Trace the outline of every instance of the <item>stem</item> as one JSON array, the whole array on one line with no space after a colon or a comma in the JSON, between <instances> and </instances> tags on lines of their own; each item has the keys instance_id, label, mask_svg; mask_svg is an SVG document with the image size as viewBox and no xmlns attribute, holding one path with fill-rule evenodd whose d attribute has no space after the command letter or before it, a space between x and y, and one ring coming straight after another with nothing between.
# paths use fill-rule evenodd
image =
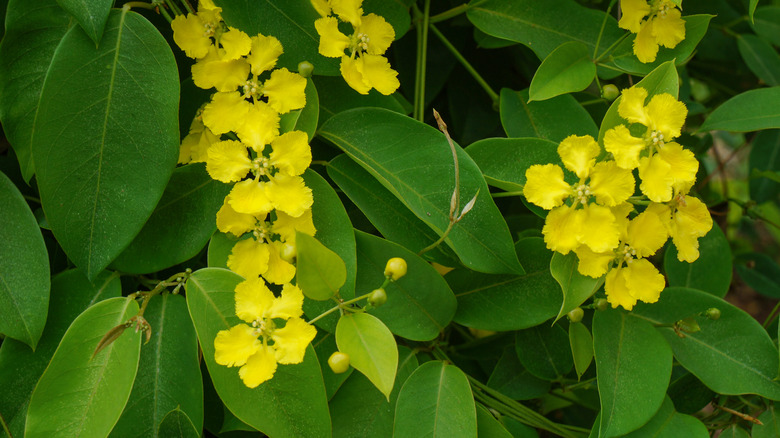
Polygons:
<instances>
[{"instance_id":1,"label":"stem","mask_svg":"<svg viewBox=\"0 0 780 438\"><path fill-rule=\"evenodd\" d=\"M492 193L491 196L493 198L499 198L508 197L519 196L523 195L523 191L510 191L506 192L502 192Z\"/></svg>"},{"instance_id":2,"label":"stem","mask_svg":"<svg viewBox=\"0 0 780 438\"><path fill-rule=\"evenodd\" d=\"M489 96L492 101L494 106L497 106L499 100L499 96L489 85L475 69L433 24L428 25L431 30L441 41L445 46L461 64L466 69Z\"/></svg>"},{"instance_id":3,"label":"stem","mask_svg":"<svg viewBox=\"0 0 780 438\"><path fill-rule=\"evenodd\" d=\"M151 4L140 1L130 1L132 2L128 2L123 5L123 9L125 9L129 10L132 8L140 8L150 10L154 10L155 8L156 7Z\"/></svg>"},{"instance_id":4,"label":"stem","mask_svg":"<svg viewBox=\"0 0 780 438\"><path fill-rule=\"evenodd\" d=\"M2 414L0 414L0 423L2 426L3 430L7 435L9 438L13 438L13 436L10 431L8 427L6 422L2 416Z\"/></svg>"},{"instance_id":5,"label":"stem","mask_svg":"<svg viewBox=\"0 0 780 438\"><path fill-rule=\"evenodd\" d=\"M142 294L144 299L137 315L142 317L148 304L152 297L161 293L168 287L173 286L179 287L181 283L186 281L192 273L192 270L188 268L186 271L174 274L164 281L158 282L156 286L150 291Z\"/></svg>"},{"instance_id":6,"label":"stem","mask_svg":"<svg viewBox=\"0 0 780 438\"><path fill-rule=\"evenodd\" d=\"M190 6L189 0L181 0L186 9L188 13L193 14L195 13L195 11L191 4Z\"/></svg>"},{"instance_id":7,"label":"stem","mask_svg":"<svg viewBox=\"0 0 780 438\"><path fill-rule=\"evenodd\" d=\"M428 27L430 16L430 0L425 0L424 11L421 13L415 5L416 18L421 21L417 27L417 59L415 85L414 106L413 116L417 121L424 121L425 95L425 89L427 58L428 32Z\"/></svg>"},{"instance_id":8,"label":"stem","mask_svg":"<svg viewBox=\"0 0 780 438\"><path fill-rule=\"evenodd\" d=\"M41 204L41 200L38 198L31 196L27 195L23 195L24 199L37 203L37 204Z\"/></svg>"},{"instance_id":9,"label":"stem","mask_svg":"<svg viewBox=\"0 0 780 438\"><path fill-rule=\"evenodd\" d=\"M168 5L168 6L175 15L183 15L182 12L175 3L171 0L165 0L165 4Z\"/></svg>"},{"instance_id":10,"label":"stem","mask_svg":"<svg viewBox=\"0 0 780 438\"><path fill-rule=\"evenodd\" d=\"M617 0L612 0L608 6L607 11L606 9L604 19L602 22L598 37L595 46L593 54L593 58L595 59L598 53L598 49L600 44L609 14L612 8Z\"/></svg>"},{"instance_id":11,"label":"stem","mask_svg":"<svg viewBox=\"0 0 780 438\"><path fill-rule=\"evenodd\" d=\"M314 318L308 321L309 324L312 324L318 320L336 311L337 310L342 309L349 305L364 299L368 298L373 292L373 291L350 300L338 303L336 306L326 311ZM390 280L386 277L385 281L381 287L382 288L386 287Z\"/></svg>"},{"instance_id":12,"label":"stem","mask_svg":"<svg viewBox=\"0 0 780 438\"><path fill-rule=\"evenodd\" d=\"M611 53L611 52L615 47L626 39L627 39L630 34L631 33L626 33L614 42L603 52L594 60L595 63L599 63L604 57Z\"/></svg>"},{"instance_id":13,"label":"stem","mask_svg":"<svg viewBox=\"0 0 780 438\"><path fill-rule=\"evenodd\" d=\"M766 329L771 322L777 317L777 312L779 308L780 310L780 302L778 302L767 317L762 326Z\"/></svg>"},{"instance_id":14,"label":"stem","mask_svg":"<svg viewBox=\"0 0 780 438\"><path fill-rule=\"evenodd\" d=\"M420 250L417 255L420 256L425 253L435 248L441 244L446 238L451 231L454 225L451 221L448 226L440 237L440 238L430 245Z\"/></svg>"},{"instance_id":15,"label":"stem","mask_svg":"<svg viewBox=\"0 0 780 438\"><path fill-rule=\"evenodd\" d=\"M430 18L430 23L435 23L449 19L459 15L466 12L471 9L480 5L486 2L488 0L483 0L479 1L475 1L470 3L460 5L448 10L438 14Z\"/></svg>"},{"instance_id":16,"label":"stem","mask_svg":"<svg viewBox=\"0 0 780 438\"><path fill-rule=\"evenodd\" d=\"M312 160L310 164L313 165L320 165L326 167L329 165L329 162L325 160Z\"/></svg>"}]
</instances>

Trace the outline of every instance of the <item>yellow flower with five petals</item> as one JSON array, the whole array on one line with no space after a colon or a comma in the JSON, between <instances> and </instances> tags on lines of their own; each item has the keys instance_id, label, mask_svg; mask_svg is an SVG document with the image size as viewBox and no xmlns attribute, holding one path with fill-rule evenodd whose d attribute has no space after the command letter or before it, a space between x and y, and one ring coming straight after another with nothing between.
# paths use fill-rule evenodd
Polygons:
<instances>
[{"instance_id":1,"label":"yellow flower with five petals","mask_svg":"<svg viewBox=\"0 0 780 438\"><path fill-rule=\"evenodd\" d=\"M633 50L640 62L647 63L655 61L660 45L669 48L675 48L685 37L685 22L681 17L681 12L671 0L621 0L621 6L622 16L619 22L619 27L626 29L637 35L634 41Z\"/></svg>"}]
</instances>

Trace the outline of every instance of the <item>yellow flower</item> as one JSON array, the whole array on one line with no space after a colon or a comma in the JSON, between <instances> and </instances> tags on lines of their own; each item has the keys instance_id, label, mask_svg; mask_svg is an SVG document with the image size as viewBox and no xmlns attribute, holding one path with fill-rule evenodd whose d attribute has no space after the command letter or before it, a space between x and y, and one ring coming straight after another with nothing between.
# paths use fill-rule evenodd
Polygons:
<instances>
[{"instance_id":1,"label":"yellow flower","mask_svg":"<svg viewBox=\"0 0 780 438\"><path fill-rule=\"evenodd\" d=\"M219 42L222 47L225 51L223 57L226 60L235 60L247 56L252 48L252 40L247 34L233 27L229 27L229 30L221 35Z\"/></svg>"},{"instance_id":2,"label":"yellow flower","mask_svg":"<svg viewBox=\"0 0 780 438\"><path fill-rule=\"evenodd\" d=\"M621 306L630 311L638 300L650 303L656 302L665 286L665 279L651 263L644 259L638 259L623 267L622 265L612 270L607 274L604 286L608 301L614 308Z\"/></svg>"},{"instance_id":3,"label":"yellow flower","mask_svg":"<svg viewBox=\"0 0 780 438\"><path fill-rule=\"evenodd\" d=\"M268 245L263 242L259 242L252 238L238 241L234 246L231 253L228 258L227 265L230 270L245 278L255 278L260 276L267 271L270 255Z\"/></svg>"},{"instance_id":4,"label":"yellow flower","mask_svg":"<svg viewBox=\"0 0 780 438\"><path fill-rule=\"evenodd\" d=\"M277 368L278 364L295 364L303 361L306 349L316 335L316 329L301 319L303 299L303 295L299 288L290 284L285 284L279 297L275 297L261 278L249 278L235 287L235 305L236 315L247 324L239 324L228 330L220 331L214 341L215 351L215 361L219 364L229 366L240 366L239 376L247 387L253 388L272 378ZM283 327L277 326L283 322Z\"/></svg>"},{"instance_id":5,"label":"yellow flower","mask_svg":"<svg viewBox=\"0 0 780 438\"><path fill-rule=\"evenodd\" d=\"M247 116L251 108L251 104L242 98L239 92L234 91L230 92L219 92L214 94L210 102L204 106L202 116L203 124L211 130L214 134L219 135L229 132L235 131L244 126Z\"/></svg>"},{"instance_id":6,"label":"yellow flower","mask_svg":"<svg viewBox=\"0 0 780 438\"><path fill-rule=\"evenodd\" d=\"M251 168L252 162L249 157L246 146L240 142L232 140L216 142L208 151L207 168L208 173L214 179L226 183L235 182L244 178L248 173Z\"/></svg>"},{"instance_id":7,"label":"yellow flower","mask_svg":"<svg viewBox=\"0 0 780 438\"><path fill-rule=\"evenodd\" d=\"M266 103L255 99L255 103L246 103L247 111L243 118L236 121L234 130L241 141L253 148L257 152L261 152L267 144L271 143L279 134L279 129L280 119L279 114Z\"/></svg>"},{"instance_id":8,"label":"yellow flower","mask_svg":"<svg viewBox=\"0 0 780 438\"><path fill-rule=\"evenodd\" d=\"M331 12L331 8L328 0L311 0L311 3L315 10L323 17L328 16Z\"/></svg>"},{"instance_id":9,"label":"yellow flower","mask_svg":"<svg viewBox=\"0 0 780 438\"><path fill-rule=\"evenodd\" d=\"M207 55L209 48L212 44L211 36L214 34L214 23L204 23L202 19L196 14L187 14L186 16L182 15L177 16L171 23L174 41L185 53L189 58L201 58Z\"/></svg>"},{"instance_id":10,"label":"yellow flower","mask_svg":"<svg viewBox=\"0 0 780 438\"><path fill-rule=\"evenodd\" d=\"M359 26L361 23L361 17L363 16L362 3L363 0L330 0L330 6L333 13L337 14L342 21L348 22L355 26Z\"/></svg>"},{"instance_id":11,"label":"yellow flower","mask_svg":"<svg viewBox=\"0 0 780 438\"><path fill-rule=\"evenodd\" d=\"M206 56L197 60L197 61L192 67L192 79L196 86L203 89L215 88L219 91L232 92L245 83L250 71L250 67L245 58L231 59L226 50L222 48L218 49L214 45L210 46Z\"/></svg>"},{"instance_id":12,"label":"yellow flower","mask_svg":"<svg viewBox=\"0 0 780 438\"><path fill-rule=\"evenodd\" d=\"M639 60L644 63L654 62L660 45L669 48L673 48L685 38L685 21L681 19L681 13L670 0L652 0L648 3L644 0L621 0L622 15L618 26L638 35L634 42L634 52Z\"/></svg>"},{"instance_id":13,"label":"yellow flower","mask_svg":"<svg viewBox=\"0 0 780 438\"><path fill-rule=\"evenodd\" d=\"M278 39L272 36L266 36L259 34L251 38L251 53L247 56L247 60L250 64L252 74L259 75L265 71L271 70L276 65L278 58L283 52L283 48Z\"/></svg>"},{"instance_id":14,"label":"yellow flower","mask_svg":"<svg viewBox=\"0 0 780 438\"><path fill-rule=\"evenodd\" d=\"M284 175L293 176L301 175L309 166L312 158L311 149L308 144L308 135L302 131L291 131L278 137L271 142L272 151L269 156L270 164Z\"/></svg>"},{"instance_id":15,"label":"yellow flower","mask_svg":"<svg viewBox=\"0 0 780 438\"><path fill-rule=\"evenodd\" d=\"M679 261L684 261L691 263L697 260L699 256L699 247L698 238L705 236L712 228L713 222L706 205L700 200L687 194L689 186L679 191L669 204L651 204L659 210L674 244L678 251L677 257Z\"/></svg>"},{"instance_id":16,"label":"yellow flower","mask_svg":"<svg viewBox=\"0 0 780 438\"><path fill-rule=\"evenodd\" d=\"M305 95L306 79L298 74L290 72L285 68L281 68L273 71L269 79L264 82L262 89L263 94L268 98L268 105L280 114L284 114L292 110L304 107L306 102Z\"/></svg>"},{"instance_id":17,"label":"yellow flower","mask_svg":"<svg viewBox=\"0 0 780 438\"><path fill-rule=\"evenodd\" d=\"M191 125L188 135L183 139L180 148L178 164L186 164L192 162L206 162L208 157L208 150L211 145L219 141L219 137L203 125L202 116L194 119Z\"/></svg>"}]
</instances>

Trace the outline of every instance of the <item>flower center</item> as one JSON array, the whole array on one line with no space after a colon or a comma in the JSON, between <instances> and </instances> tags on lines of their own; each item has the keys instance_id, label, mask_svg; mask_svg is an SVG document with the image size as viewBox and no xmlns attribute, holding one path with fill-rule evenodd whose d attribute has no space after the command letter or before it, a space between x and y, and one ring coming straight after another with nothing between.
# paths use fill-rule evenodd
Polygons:
<instances>
[{"instance_id":1,"label":"flower center","mask_svg":"<svg viewBox=\"0 0 780 438\"><path fill-rule=\"evenodd\" d=\"M587 184L580 184L575 187L574 194L578 202L586 205L591 195L591 190Z\"/></svg>"},{"instance_id":2,"label":"flower center","mask_svg":"<svg viewBox=\"0 0 780 438\"><path fill-rule=\"evenodd\" d=\"M243 86L243 98L250 98L248 97L256 98L260 93L260 84L254 79L250 79L252 80L247 80Z\"/></svg>"},{"instance_id":3,"label":"flower center","mask_svg":"<svg viewBox=\"0 0 780 438\"><path fill-rule=\"evenodd\" d=\"M271 231L271 226L267 221L262 221L257 224L256 228L252 232L255 239L259 242L267 242L273 234Z\"/></svg>"},{"instance_id":4,"label":"flower center","mask_svg":"<svg viewBox=\"0 0 780 438\"><path fill-rule=\"evenodd\" d=\"M268 158L261 155L252 161L252 171L256 176L259 175L265 176L269 175L271 165Z\"/></svg>"},{"instance_id":5,"label":"flower center","mask_svg":"<svg viewBox=\"0 0 780 438\"><path fill-rule=\"evenodd\" d=\"M269 337L275 329L275 325L273 320L261 317L252 322L252 325L255 329L253 333L257 336Z\"/></svg>"},{"instance_id":6,"label":"flower center","mask_svg":"<svg viewBox=\"0 0 780 438\"><path fill-rule=\"evenodd\" d=\"M659 147L664 146L664 134L656 130L653 130L650 135L650 138L652 142L653 146L657 146Z\"/></svg>"},{"instance_id":7,"label":"flower center","mask_svg":"<svg viewBox=\"0 0 780 438\"><path fill-rule=\"evenodd\" d=\"M628 245L625 245L622 250L622 258L627 264L631 264L631 263L636 257L636 250L632 248Z\"/></svg>"}]
</instances>

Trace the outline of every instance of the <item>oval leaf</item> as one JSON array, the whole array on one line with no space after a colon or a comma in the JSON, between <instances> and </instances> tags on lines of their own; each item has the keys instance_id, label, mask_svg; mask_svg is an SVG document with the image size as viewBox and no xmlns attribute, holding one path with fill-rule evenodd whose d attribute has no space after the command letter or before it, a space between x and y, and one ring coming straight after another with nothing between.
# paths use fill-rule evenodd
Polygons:
<instances>
[{"instance_id":1,"label":"oval leaf","mask_svg":"<svg viewBox=\"0 0 780 438\"><path fill-rule=\"evenodd\" d=\"M518 355L514 346L508 346L504 351L489 378L487 384L490 387L515 400L528 400L541 397L549 392L551 385L549 381L543 380L533 375L526 369L518 359Z\"/></svg>"},{"instance_id":2,"label":"oval leaf","mask_svg":"<svg viewBox=\"0 0 780 438\"><path fill-rule=\"evenodd\" d=\"M570 135L590 135L596 137L598 129L588 112L571 95L564 95L539 102L529 102L529 90L515 91L505 88L500 93L500 114L502 125L508 137L518 138L529 137L536 137L550 140L556 144ZM560 123L560 120L566 120L565 124ZM470 145L467 151L474 146Z\"/></svg>"},{"instance_id":3,"label":"oval leaf","mask_svg":"<svg viewBox=\"0 0 780 438\"><path fill-rule=\"evenodd\" d=\"M329 249L312 236L296 231L297 263L297 273L296 278L297 284L308 298L321 301L326 300L335 295L344 284L347 275L344 261L334 252Z\"/></svg>"},{"instance_id":4,"label":"oval leaf","mask_svg":"<svg viewBox=\"0 0 780 438\"><path fill-rule=\"evenodd\" d=\"M106 437L119 418L131 392L140 354L141 332L136 333L132 328L126 330L112 343L93 356L96 345L106 333L135 316L139 309L136 301L126 298L112 298L98 303L84 311L70 326L32 394L28 410L25 437Z\"/></svg>"},{"instance_id":5,"label":"oval leaf","mask_svg":"<svg viewBox=\"0 0 780 438\"><path fill-rule=\"evenodd\" d=\"M551 260L550 269L552 275L560 285L563 293L563 300L561 308L555 320L557 320L572 310L578 307L596 292L602 286L603 278L594 278L580 274L578 270L578 258L573 252L565 255L555 252Z\"/></svg>"},{"instance_id":6,"label":"oval leaf","mask_svg":"<svg viewBox=\"0 0 780 438\"><path fill-rule=\"evenodd\" d=\"M694 417L676 412L672 401L667 397L658 411L649 422L639 429L625 436L627 438L676 438L680 437L693 438L708 438L710 435L706 427L701 421Z\"/></svg>"},{"instance_id":7,"label":"oval leaf","mask_svg":"<svg viewBox=\"0 0 780 438\"><path fill-rule=\"evenodd\" d=\"M195 427L185 412L178 408L176 408L165 415L159 427L155 436L170 438L196 438L200 437L199 429Z\"/></svg>"},{"instance_id":8,"label":"oval leaf","mask_svg":"<svg viewBox=\"0 0 780 438\"><path fill-rule=\"evenodd\" d=\"M780 87L774 87L750 90L733 97L715 109L704 122L699 130L703 131L714 130L723 130L737 132L745 132L776 128L780 128L780 108L777 104L780 99Z\"/></svg>"},{"instance_id":9,"label":"oval leaf","mask_svg":"<svg viewBox=\"0 0 780 438\"><path fill-rule=\"evenodd\" d=\"M100 42L109 13L114 2L111 0L57 0L57 3L74 17L84 31L97 46Z\"/></svg>"},{"instance_id":10,"label":"oval leaf","mask_svg":"<svg viewBox=\"0 0 780 438\"><path fill-rule=\"evenodd\" d=\"M740 35L737 41L740 54L750 70L760 79L770 86L780 86L780 56L777 52L766 40L751 34L744 35Z\"/></svg>"},{"instance_id":11,"label":"oval leaf","mask_svg":"<svg viewBox=\"0 0 780 438\"><path fill-rule=\"evenodd\" d=\"M726 295L731 284L732 274L732 257L729 243L720 227L716 225L708 234L699 239L699 245L700 257L692 263L677 260L677 251L675 245L668 245L664 258L664 268L670 286L675 286L691 288L701 290L722 298Z\"/></svg>"},{"instance_id":12,"label":"oval leaf","mask_svg":"<svg viewBox=\"0 0 780 438\"><path fill-rule=\"evenodd\" d=\"M526 181L525 172L531 165L551 163L562 164L560 157L557 152L558 145L549 140L533 138L504 139L498 138L490 138L475 142L465 149L481 169L487 182L491 185L507 191L522 191Z\"/></svg>"},{"instance_id":13,"label":"oval leaf","mask_svg":"<svg viewBox=\"0 0 780 438\"><path fill-rule=\"evenodd\" d=\"M593 339L587 327L581 323L570 323L568 332L570 345L572 353L573 360L578 379L587 371L594 356Z\"/></svg>"},{"instance_id":14,"label":"oval leaf","mask_svg":"<svg viewBox=\"0 0 780 438\"><path fill-rule=\"evenodd\" d=\"M177 67L168 43L146 19L134 12L113 10L98 49L78 26L69 30L54 57L41 98L33 141L33 149L42 205L51 228L68 257L92 279L128 245L140 230L158 202L177 160L179 139L177 114L179 89Z\"/></svg>"},{"instance_id":15,"label":"oval leaf","mask_svg":"<svg viewBox=\"0 0 780 438\"><path fill-rule=\"evenodd\" d=\"M303 108L291 111L280 116L280 132L284 133L296 130L306 132L310 142L313 138L318 124L320 110L318 93L312 78L308 78L305 89L306 104Z\"/></svg>"},{"instance_id":16,"label":"oval leaf","mask_svg":"<svg viewBox=\"0 0 780 438\"><path fill-rule=\"evenodd\" d=\"M545 58L535 73L530 85L529 93L531 101L540 101L564 94L581 91L588 87L596 75L596 66L591 58L591 52L584 43L576 41L570 41L560 45Z\"/></svg>"},{"instance_id":17,"label":"oval leaf","mask_svg":"<svg viewBox=\"0 0 780 438\"><path fill-rule=\"evenodd\" d=\"M780 173L780 130L768 130L757 133L752 143L749 159L749 167L753 172L757 171L766 171ZM780 182L764 177L750 178L749 183L750 195L751 199L759 203L776 200L780 191Z\"/></svg>"},{"instance_id":18,"label":"oval leaf","mask_svg":"<svg viewBox=\"0 0 780 438\"><path fill-rule=\"evenodd\" d=\"M780 436L780 416L778 412L778 407L776 403L769 405L768 409L759 416L758 419L762 424L753 426L752 433L752 438L771 438Z\"/></svg>"},{"instance_id":19,"label":"oval leaf","mask_svg":"<svg viewBox=\"0 0 780 438\"><path fill-rule=\"evenodd\" d=\"M566 332L559 326L542 324L535 327L516 332L515 347L519 360L528 371L535 376L547 380L554 380L563 376L571 370L573 363L571 350Z\"/></svg>"},{"instance_id":20,"label":"oval leaf","mask_svg":"<svg viewBox=\"0 0 780 438\"><path fill-rule=\"evenodd\" d=\"M395 381L398 362L398 351L396 343L391 332L378 318L366 313L345 314L340 318L336 330L336 340L339 350L350 356L350 365L365 375L386 397L388 401Z\"/></svg>"}]
</instances>

